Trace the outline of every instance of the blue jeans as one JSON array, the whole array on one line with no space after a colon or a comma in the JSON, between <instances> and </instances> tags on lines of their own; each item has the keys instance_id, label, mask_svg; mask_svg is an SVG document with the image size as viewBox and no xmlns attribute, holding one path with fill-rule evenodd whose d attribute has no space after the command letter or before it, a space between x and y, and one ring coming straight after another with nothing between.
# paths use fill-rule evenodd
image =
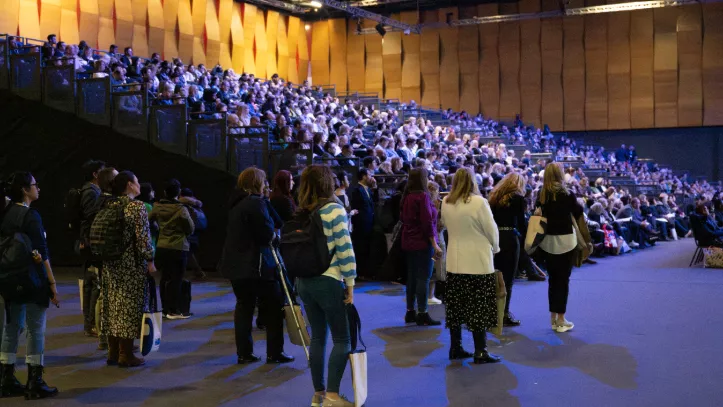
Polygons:
<instances>
[{"instance_id":1,"label":"blue jeans","mask_svg":"<svg viewBox=\"0 0 723 407\"><path fill-rule=\"evenodd\" d=\"M311 327L312 335L310 347L310 365L314 387L317 392L326 391L338 393L351 348L349 327L346 309L344 302L344 290L341 282L331 277L325 276L320 276L309 278L298 278L297 288L304 305ZM324 383L325 351L329 327L334 345L329 358L327 387Z\"/></svg>"},{"instance_id":2,"label":"blue jeans","mask_svg":"<svg viewBox=\"0 0 723 407\"><path fill-rule=\"evenodd\" d=\"M414 303L416 297L417 307L417 311L421 313L427 312L427 305L429 290L429 285L434 267L434 262L432 259L434 255L434 247L430 244L429 248L422 250L410 251L406 251L407 271L406 296L407 302L407 310L415 310Z\"/></svg>"},{"instance_id":3,"label":"blue jeans","mask_svg":"<svg viewBox=\"0 0 723 407\"><path fill-rule=\"evenodd\" d=\"M26 364L38 366L43 366L43 361L47 308L33 303L23 304L5 304L8 314L8 320L2 338L2 343L0 347L0 363L5 364L16 364L17 352L20 332L24 325L26 325L27 344L26 357Z\"/></svg>"}]
</instances>

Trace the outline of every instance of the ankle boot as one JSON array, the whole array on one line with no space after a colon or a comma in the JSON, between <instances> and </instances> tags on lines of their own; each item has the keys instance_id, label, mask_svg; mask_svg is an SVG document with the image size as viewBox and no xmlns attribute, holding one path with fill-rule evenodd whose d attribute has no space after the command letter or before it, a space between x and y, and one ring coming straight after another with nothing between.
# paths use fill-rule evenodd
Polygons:
<instances>
[{"instance_id":1,"label":"ankle boot","mask_svg":"<svg viewBox=\"0 0 723 407\"><path fill-rule=\"evenodd\" d=\"M425 313L418 313L416 317L416 324L419 326L437 326L441 325L441 322L433 319L430 316L428 312L423 312Z\"/></svg>"},{"instance_id":2,"label":"ankle boot","mask_svg":"<svg viewBox=\"0 0 723 407\"><path fill-rule=\"evenodd\" d=\"M17 379L14 374L15 370L15 364L0 364L0 398L22 396L25 392L25 387Z\"/></svg>"},{"instance_id":3,"label":"ankle boot","mask_svg":"<svg viewBox=\"0 0 723 407\"><path fill-rule=\"evenodd\" d=\"M141 366L145 364L144 359L136 357L133 353L133 339L127 338L116 338L119 342L119 351L118 366L124 368Z\"/></svg>"},{"instance_id":4,"label":"ankle boot","mask_svg":"<svg viewBox=\"0 0 723 407\"><path fill-rule=\"evenodd\" d=\"M450 328L451 345L449 352L449 358L450 360L471 358L473 354L464 350L462 346L462 332L461 327Z\"/></svg>"},{"instance_id":5,"label":"ankle boot","mask_svg":"<svg viewBox=\"0 0 723 407\"><path fill-rule=\"evenodd\" d=\"M405 315L405 324L408 323L412 323L416 322L417 313L413 310L408 310Z\"/></svg>"},{"instance_id":6,"label":"ankle boot","mask_svg":"<svg viewBox=\"0 0 723 407\"><path fill-rule=\"evenodd\" d=\"M48 386L43 379L43 366L37 365L27 365L28 369L28 379L25 391L25 400L41 399L55 396L59 393L57 388Z\"/></svg>"},{"instance_id":7,"label":"ankle boot","mask_svg":"<svg viewBox=\"0 0 723 407\"><path fill-rule=\"evenodd\" d=\"M495 355L489 353L487 349L486 338L486 330L481 332L473 332L474 346L475 344L474 363L476 364L495 363L500 362L501 359Z\"/></svg>"},{"instance_id":8,"label":"ankle boot","mask_svg":"<svg viewBox=\"0 0 723 407\"><path fill-rule=\"evenodd\" d=\"M108 342L108 349L107 366L114 366L118 365L119 357L120 353L119 342L119 338L112 336L108 336L107 340Z\"/></svg>"}]
</instances>

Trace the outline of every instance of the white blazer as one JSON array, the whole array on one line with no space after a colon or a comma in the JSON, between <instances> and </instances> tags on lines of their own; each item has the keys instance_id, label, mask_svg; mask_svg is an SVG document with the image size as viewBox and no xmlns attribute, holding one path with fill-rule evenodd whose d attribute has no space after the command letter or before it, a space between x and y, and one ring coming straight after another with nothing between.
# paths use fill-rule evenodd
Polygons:
<instances>
[{"instance_id":1,"label":"white blazer","mask_svg":"<svg viewBox=\"0 0 723 407\"><path fill-rule=\"evenodd\" d=\"M464 203L459 201L453 205L447 203L446 197L442 206L442 219L448 230L449 240L447 247L446 268L449 273L464 274L489 274L494 273L493 254L499 252L499 233L488 202L485 198L477 195L471 195L469 202Z\"/></svg>"}]
</instances>

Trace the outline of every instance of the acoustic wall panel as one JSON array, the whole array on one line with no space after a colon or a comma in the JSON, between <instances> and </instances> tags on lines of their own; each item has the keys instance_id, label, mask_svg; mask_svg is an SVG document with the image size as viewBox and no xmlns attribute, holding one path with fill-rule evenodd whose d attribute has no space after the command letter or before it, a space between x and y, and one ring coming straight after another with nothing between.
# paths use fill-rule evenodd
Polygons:
<instances>
[{"instance_id":1,"label":"acoustic wall panel","mask_svg":"<svg viewBox=\"0 0 723 407\"><path fill-rule=\"evenodd\" d=\"M169 59L179 55L178 44L176 32L179 10L179 0L163 0L163 18L164 40L164 44L162 53L165 59Z\"/></svg>"},{"instance_id":2,"label":"acoustic wall panel","mask_svg":"<svg viewBox=\"0 0 723 407\"><path fill-rule=\"evenodd\" d=\"M256 67L254 53L254 39L256 32L257 7L248 3L244 3L243 8L244 48L244 72L251 73L256 73Z\"/></svg>"},{"instance_id":3,"label":"acoustic wall panel","mask_svg":"<svg viewBox=\"0 0 723 407\"><path fill-rule=\"evenodd\" d=\"M124 48L132 45L133 37L133 24L132 3L129 1L114 1L114 13L115 35L116 45L118 45L120 52L123 52ZM62 30L62 22L61 20L61 32Z\"/></svg>"},{"instance_id":4,"label":"acoustic wall panel","mask_svg":"<svg viewBox=\"0 0 723 407\"><path fill-rule=\"evenodd\" d=\"M218 18L219 40L220 48L219 63L225 68L232 68L233 64L232 56L231 33L231 19L233 18L234 6L234 0L220 0L218 3Z\"/></svg>"},{"instance_id":5,"label":"acoustic wall panel","mask_svg":"<svg viewBox=\"0 0 723 407\"><path fill-rule=\"evenodd\" d=\"M538 18L520 22L520 69L519 78L521 94L520 111L522 120L526 124L533 124L537 127L541 127L542 80L541 75L541 22ZM519 13L535 13L540 11L540 0L520 0L519 5Z\"/></svg>"},{"instance_id":6,"label":"acoustic wall panel","mask_svg":"<svg viewBox=\"0 0 723 407\"><path fill-rule=\"evenodd\" d=\"M459 77L460 73L458 49L459 39L459 28L455 27L451 27L440 30L439 34L440 40L440 63L439 72L440 102L441 106L446 109L450 108L456 111L459 111ZM438 11L438 17L441 22L448 18L454 20L458 20L458 15L457 8L443 8Z\"/></svg>"},{"instance_id":7,"label":"acoustic wall panel","mask_svg":"<svg viewBox=\"0 0 723 407\"><path fill-rule=\"evenodd\" d=\"M206 1L207 8L206 12L205 27L206 53L206 63L209 69L213 67L220 62L221 47L220 40L220 34L218 18L218 12L215 1Z\"/></svg>"},{"instance_id":8,"label":"acoustic wall panel","mask_svg":"<svg viewBox=\"0 0 723 407\"><path fill-rule=\"evenodd\" d=\"M422 36L415 34L402 36L402 43L403 52L402 63L402 69L401 98L404 103L408 103L413 100L417 103L421 102L420 42ZM417 13L412 11L400 13L400 20L408 24L418 24L418 19Z\"/></svg>"},{"instance_id":9,"label":"acoustic wall panel","mask_svg":"<svg viewBox=\"0 0 723 407\"><path fill-rule=\"evenodd\" d=\"M40 32L42 36L41 38L45 38L52 33L58 35L60 34L61 12L61 0L40 0ZM110 3L112 13L113 0L98 0L106 3ZM7 12L4 8L4 6L0 6L0 14ZM2 30L2 22L0 19L0 32L7 33L8 31Z\"/></svg>"},{"instance_id":10,"label":"acoustic wall panel","mask_svg":"<svg viewBox=\"0 0 723 407\"><path fill-rule=\"evenodd\" d=\"M440 70L439 39L439 30L435 29L423 30L421 34L420 55L420 70L422 78L422 90L421 105L427 107L436 109L440 107L440 89L439 76ZM439 21L435 11L425 11L423 15L423 21L427 23Z\"/></svg>"},{"instance_id":11,"label":"acoustic wall panel","mask_svg":"<svg viewBox=\"0 0 723 407\"><path fill-rule=\"evenodd\" d=\"M564 130L585 130L585 55L583 42L584 32L584 18L579 17L570 17L563 20L564 37L563 60L563 85L564 107Z\"/></svg>"},{"instance_id":12,"label":"acoustic wall panel","mask_svg":"<svg viewBox=\"0 0 723 407\"><path fill-rule=\"evenodd\" d=\"M267 10L266 27L266 38L267 42L266 63L267 78L271 78L274 74L278 73L277 58L277 41L279 20L280 16L278 12L271 10Z\"/></svg>"},{"instance_id":13,"label":"acoustic wall panel","mask_svg":"<svg viewBox=\"0 0 723 407\"><path fill-rule=\"evenodd\" d=\"M653 45L653 10L639 10L631 12L630 28L631 78L631 128L650 128L654 127Z\"/></svg>"},{"instance_id":14,"label":"acoustic wall panel","mask_svg":"<svg viewBox=\"0 0 723 407\"><path fill-rule=\"evenodd\" d=\"M330 83L336 85L337 91L347 91L347 67L346 63L347 55L347 23L346 19L328 19L329 29L330 67Z\"/></svg>"},{"instance_id":15,"label":"acoustic wall panel","mask_svg":"<svg viewBox=\"0 0 723 407\"><path fill-rule=\"evenodd\" d=\"M480 45L479 78L480 109L484 116L490 118L495 118L499 117L500 86L500 61L498 52L499 32L499 24L483 24L478 27ZM478 5L478 10L479 16L498 15L498 8L497 4Z\"/></svg>"},{"instance_id":16,"label":"acoustic wall panel","mask_svg":"<svg viewBox=\"0 0 723 407\"><path fill-rule=\"evenodd\" d=\"M114 0L98 0L99 10L99 24L98 41L97 48L103 50L108 50L111 44L115 43L114 11Z\"/></svg>"},{"instance_id":17,"label":"acoustic wall panel","mask_svg":"<svg viewBox=\"0 0 723 407\"><path fill-rule=\"evenodd\" d=\"M257 9L257 14L255 24L256 29L255 34L255 75L260 78L267 78L266 70L267 54L268 45L267 47L265 12L261 9Z\"/></svg>"},{"instance_id":18,"label":"acoustic wall panel","mask_svg":"<svg viewBox=\"0 0 723 407\"><path fill-rule=\"evenodd\" d=\"M677 36L676 27L679 7L654 9L654 87L655 127L677 127L678 76L678 65Z\"/></svg>"},{"instance_id":19,"label":"acoustic wall panel","mask_svg":"<svg viewBox=\"0 0 723 407\"><path fill-rule=\"evenodd\" d=\"M678 77L678 101L677 105L678 113L678 126L702 126L703 112L702 67L702 21L701 9L699 5L680 7L677 25Z\"/></svg>"},{"instance_id":20,"label":"acoustic wall panel","mask_svg":"<svg viewBox=\"0 0 723 407\"><path fill-rule=\"evenodd\" d=\"M401 98L402 77L402 32L387 32L382 43L382 60L384 80L384 94L379 94L387 99L397 99ZM392 18L399 19L400 15L392 15Z\"/></svg>"},{"instance_id":21,"label":"acoustic wall panel","mask_svg":"<svg viewBox=\"0 0 723 407\"><path fill-rule=\"evenodd\" d=\"M382 37L378 35L365 35L364 40L366 56L365 71L365 92L374 92L383 97L383 76ZM365 20L363 24L366 28L373 27L378 23L370 20Z\"/></svg>"},{"instance_id":22,"label":"acoustic wall panel","mask_svg":"<svg viewBox=\"0 0 723 407\"><path fill-rule=\"evenodd\" d=\"M477 26L465 26L459 28L459 36L460 40L458 45L460 80L459 84L460 94L460 109L465 111L473 115L480 111L479 82L479 35Z\"/></svg>"},{"instance_id":23,"label":"acoustic wall panel","mask_svg":"<svg viewBox=\"0 0 723 407\"><path fill-rule=\"evenodd\" d=\"M585 125L587 130L602 130L607 128L608 124L607 61L607 14L593 14L584 17L585 25L585 35L584 39L585 53Z\"/></svg>"},{"instance_id":24,"label":"acoustic wall panel","mask_svg":"<svg viewBox=\"0 0 723 407\"><path fill-rule=\"evenodd\" d=\"M326 85L330 84L329 46L329 22L323 21L314 22L312 26L312 42L311 57L312 83L315 85Z\"/></svg>"},{"instance_id":25,"label":"acoustic wall panel","mask_svg":"<svg viewBox=\"0 0 723 407\"><path fill-rule=\"evenodd\" d=\"M19 7L20 0L3 0L0 4L0 33L16 34L18 31L18 25L20 5Z\"/></svg>"},{"instance_id":26,"label":"acoustic wall panel","mask_svg":"<svg viewBox=\"0 0 723 407\"><path fill-rule=\"evenodd\" d=\"M37 0L20 0L19 5L19 32L20 36L34 38L38 39L41 38L39 15L38 4ZM92 39L97 37L97 3L94 3L96 11L95 14L96 19L95 28L95 36L89 37ZM80 0L87 3L91 1L95 2L97 0ZM81 29L84 27L81 23Z\"/></svg>"},{"instance_id":27,"label":"acoustic wall panel","mask_svg":"<svg viewBox=\"0 0 723 407\"><path fill-rule=\"evenodd\" d=\"M348 91L363 91L365 87L365 79L364 66L365 68L364 36L356 34L357 24L355 20L348 20L347 39L347 52L346 56L348 85Z\"/></svg>"},{"instance_id":28,"label":"acoustic wall panel","mask_svg":"<svg viewBox=\"0 0 723 407\"><path fill-rule=\"evenodd\" d=\"M146 23L147 25L148 2L147 0L132 0L133 31L132 44L134 55L150 57L148 42L147 30Z\"/></svg>"},{"instance_id":29,"label":"acoustic wall panel","mask_svg":"<svg viewBox=\"0 0 723 407\"><path fill-rule=\"evenodd\" d=\"M287 80L293 83L299 83L298 66L297 60L298 50L299 28L300 20L296 17L288 17L287 25L288 27L287 35L288 43L288 56L289 54L288 73Z\"/></svg>"},{"instance_id":30,"label":"acoustic wall panel","mask_svg":"<svg viewBox=\"0 0 723 407\"><path fill-rule=\"evenodd\" d=\"M277 63L278 67L277 69L281 78L288 79L289 69L289 53L288 32L287 17L283 15L279 16L277 31L277 40L278 58Z\"/></svg>"},{"instance_id":31,"label":"acoustic wall panel","mask_svg":"<svg viewBox=\"0 0 723 407\"><path fill-rule=\"evenodd\" d=\"M147 28L148 32L148 42L149 52L153 53L157 52L163 56L165 39L164 24L163 6L161 0L148 0L148 24Z\"/></svg>"},{"instance_id":32,"label":"acoustic wall panel","mask_svg":"<svg viewBox=\"0 0 723 407\"><path fill-rule=\"evenodd\" d=\"M723 125L723 46L723 38L723 4L718 4L707 4L702 6L704 34L702 67L703 81L703 97L704 113L703 124L707 126Z\"/></svg>"},{"instance_id":33,"label":"acoustic wall panel","mask_svg":"<svg viewBox=\"0 0 723 407\"><path fill-rule=\"evenodd\" d=\"M548 124L551 129L563 129L563 99L562 76L563 54L563 23L561 18L554 18L552 19L545 19L541 21L541 58L542 80L541 105L541 125Z\"/></svg>"},{"instance_id":34,"label":"acoustic wall panel","mask_svg":"<svg viewBox=\"0 0 723 407\"><path fill-rule=\"evenodd\" d=\"M298 40L297 44L298 46L298 77L300 82L307 80L309 76L309 58L310 60L309 51L309 39L306 32L303 21L300 21L298 27L298 32L297 36Z\"/></svg>"},{"instance_id":35,"label":"acoustic wall panel","mask_svg":"<svg viewBox=\"0 0 723 407\"><path fill-rule=\"evenodd\" d=\"M499 119L508 121L514 119L516 115L520 113L520 83L519 79L520 69L520 22L508 22L506 23L501 23L499 29L499 43L498 47L500 70L500 86Z\"/></svg>"},{"instance_id":36,"label":"acoustic wall panel","mask_svg":"<svg viewBox=\"0 0 723 407\"><path fill-rule=\"evenodd\" d=\"M630 50L630 13L610 13L608 17L607 28L607 92L608 112L607 129L630 129L630 116L631 57Z\"/></svg>"},{"instance_id":37,"label":"acoustic wall panel","mask_svg":"<svg viewBox=\"0 0 723 407\"><path fill-rule=\"evenodd\" d=\"M179 0L178 9L178 55L184 63L190 63L193 59L193 21L190 0Z\"/></svg>"},{"instance_id":38,"label":"acoustic wall panel","mask_svg":"<svg viewBox=\"0 0 723 407\"><path fill-rule=\"evenodd\" d=\"M205 28L206 14L207 7L203 1L191 1L192 9L193 43L193 63L197 65L206 63L206 56L205 45L203 40Z\"/></svg>"}]
</instances>

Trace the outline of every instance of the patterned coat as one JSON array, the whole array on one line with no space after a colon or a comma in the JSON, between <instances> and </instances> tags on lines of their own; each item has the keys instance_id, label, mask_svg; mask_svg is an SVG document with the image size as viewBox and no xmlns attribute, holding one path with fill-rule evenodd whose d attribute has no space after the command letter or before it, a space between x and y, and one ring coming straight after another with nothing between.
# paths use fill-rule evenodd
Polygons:
<instances>
[{"instance_id":1,"label":"patterned coat","mask_svg":"<svg viewBox=\"0 0 723 407\"><path fill-rule=\"evenodd\" d=\"M143 312L147 308L149 295L147 285L147 273L148 261L153 258L153 253L148 216L144 203L140 201L132 201L127 197L121 197L121 201L127 205L124 211L125 221L125 228L123 236L123 243L126 248L120 260L108 261L103 263L102 283L101 334L123 338L139 338Z\"/></svg>"}]
</instances>

